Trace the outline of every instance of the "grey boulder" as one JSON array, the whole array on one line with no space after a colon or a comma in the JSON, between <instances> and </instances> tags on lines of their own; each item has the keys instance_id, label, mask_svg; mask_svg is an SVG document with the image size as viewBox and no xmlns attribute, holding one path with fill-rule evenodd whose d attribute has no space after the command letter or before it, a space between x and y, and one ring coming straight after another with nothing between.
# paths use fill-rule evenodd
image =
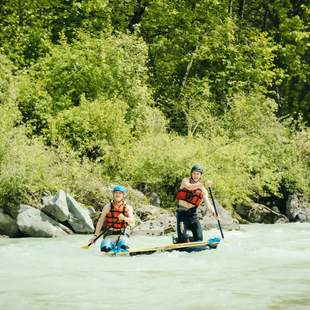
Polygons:
<instances>
[{"instance_id":1,"label":"grey boulder","mask_svg":"<svg viewBox=\"0 0 310 310\"><path fill-rule=\"evenodd\" d=\"M5 235L10 237L14 237L18 235L19 231L16 221L9 215L3 212L3 211L0 207L0 235Z\"/></svg>"},{"instance_id":2,"label":"grey boulder","mask_svg":"<svg viewBox=\"0 0 310 310\"><path fill-rule=\"evenodd\" d=\"M146 235L159 236L168 234L175 231L176 224L176 220L174 216L168 216L163 214L158 217L159 218L148 220L135 227L132 231L132 234L137 235Z\"/></svg>"},{"instance_id":3,"label":"grey boulder","mask_svg":"<svg viewBox=\"0 0 310 310\"><path fill-rule=\"evenodd\" d=\"M133 234L142 235L153 235L158 236L168 234L175 231L176 224L176 220L174 214L170 211L151 205L140 205L135 211L138 218L136 221L138 224L132 231Z\"/></svg>"},{"instance_id":4,"label":"grey boulder","mask_svg":"<svg viewBox=\"0 0 310 310\"><path fill-rule=\"evenodd\" d=\"M169 214L166 210L153 205L140 205L135 208L135 214L141 219L139 220L146 221L151 219L155 219L161 215L159 214Z\"/></svg>"},{"instance_id":5,"label":"grey boulder","mask_svg":"<svg viewBox=\"0 0 310 310\"><path fill-rule=\"evenodd\" d=\"M296 195L290 195L286 203L286 214L290 221L295 222L310 222L310 204L308 203L302 202L301 199L300 201Z\"/></svg>"},{"instance_id":6,"label":"grey boulder","mask_svg":"<svg viewBox=\"0 0 310 310\"><path fill-rule=\"evenodd\" d=\"M66 235L72 233L72 231L63 225L57 222L47 215L38 209L32 207L27 205L20 205L20 207L17 218L17 224L20 231L26 235L32 237L57 237Z\"/></svg>"},{"instance_id":7,"label":"grey boulder","mask_svg":"<svg viewBox=\"0 0 310 310\"><path fill-rule=\"evenodd\" d=\"M256 203L251 204L236 206L235 211L243 218L250 222L255 223L273 224L276 223L287 223L288 221L287 217L280 213L264 205Z\"/></svg>"},{"instance_id":8,"label":"grey boulder","mask_svg":"<svg viewBox=\"0 0 310 310\"><path fill-rule=\"evenodd\" d=\"M62 190L60 190L54 197L52 196L45 196L43 199L43 206L41 209L43 212L55 219L61 222L64 222L68 220L69 216L69 211L67 203L67 198L66 193Z\"/></svg>"},{"instance_id":9,"label":"grey boulder","mask_svg":"<svg viewBox=\"0 0 310 310\"><path fill-rule=\"evenodd\" d=\"M70 214L69 215L68 222L69 224L76 233L93 233L94 229L94 226L91 218L89 213L86 209L81 207L77 201L70 195L67 192L66 197L67 203Z\"/></svg>"},{"instance_id":10,"label":"grey boulder","mask_svg":"<svg viewBox=\"0 0 310 310\"><path fill-rule=\"evenodd\" d=\"M221 227L226 230L239 230L240 226L238 220L234 219L229 212L224 209L217 201L218 200L214 200L216 208L217 211L219 215L219 219ZM200 207L200 213L202 218L201 222L202 228L207 230L208 229L219 228L218 223L216 219L214 218L210 212L203 212Z\"/></svg>"}]
</instances>

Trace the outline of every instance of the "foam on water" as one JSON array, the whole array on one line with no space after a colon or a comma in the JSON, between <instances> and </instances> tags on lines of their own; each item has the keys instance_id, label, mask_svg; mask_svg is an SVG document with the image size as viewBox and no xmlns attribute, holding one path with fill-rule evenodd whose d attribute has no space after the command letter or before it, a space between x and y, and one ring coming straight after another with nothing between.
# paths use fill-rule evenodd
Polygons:
<instances>
[{"instance_id":1,"label":"foam on water","mask_svg":"<svg viewBox=\"0 0 310 310\"><path fill-rule=\"evenodd\" d=\"M21 239L0 239L0 309L112 309L281 309L310 309L310 224L283 224L281 225L243 225L241 231L225 232L225 239L216 250L193 253L176 252L130 257L100 257L97 246L85 251L80 249L81 245L87 244L88 236L78 235L54 239L25 238ZM132 247L151 246L170 243L171 237L132 237ZM220 234L215 230L205 232L205 239Z\"/></svg>"}]
</instances>

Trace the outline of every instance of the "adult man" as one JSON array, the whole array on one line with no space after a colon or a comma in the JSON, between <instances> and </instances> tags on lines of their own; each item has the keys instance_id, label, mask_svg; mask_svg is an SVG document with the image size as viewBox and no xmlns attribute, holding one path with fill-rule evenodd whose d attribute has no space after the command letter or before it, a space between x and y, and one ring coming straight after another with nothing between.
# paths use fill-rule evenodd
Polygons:
<instances>
[{"instance_id":1,"label":"adult man","mask_svg":"<svg viewBox=\"0 0 310 310\"><path fill-rule=\"evenodd\" d=\"M90 239L89 243L94 243L96 238L100 233L103 226L106 231L104 234L104 238L101 243L100 248L102 252L108 252L115 249L128 250L128 236L126 233L126 227L130 224L134 224L134 218L133 211L132 207L125 202L124 197L127 190L124 186L117 185L113 189L113 201L104 206L103 208L95 230L94 236Z\"/></svg>"},{"instance_id":2,"label":"adult man","mask_svg":"<svg viewBox=\"0 0 310 310\"><path fill-rule=\"evenodd\" d=\"M203 199L205 205L216 219L216 214L214 210L212 205L209 200L207 190L201 182L201 178L203 173L203 169L201 165L196 164L192 166L191 172L191 176L183 179L176 197L178 202L176 213L177 223L177 243L180 243L192 241L202 241L203 239L202 229L198 218L197 209ZM193 236L190 240L187 234L187 230L191 230ZM208 186L211 186L212 182L208 180Z\"/></svg>"}]
</instances>

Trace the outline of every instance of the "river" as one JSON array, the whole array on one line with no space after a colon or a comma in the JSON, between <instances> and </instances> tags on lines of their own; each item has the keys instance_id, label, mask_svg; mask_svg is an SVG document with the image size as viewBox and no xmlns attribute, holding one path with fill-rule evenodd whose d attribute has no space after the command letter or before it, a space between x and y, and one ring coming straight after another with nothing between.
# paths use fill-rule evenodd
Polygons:
<instances>
[{"instance_id":1,"label":"river","mask_svg":"<svg viewBox=\"0 0 310 310\"><path fill-rule=\"evenodd\" d=\"M52 239L30 238L12 239L0 239L0 309L44 310L59 309L198 309L310 309L310 224L286 224L272 225L255 224L242 226L240 231L225 232L225 239L216 250L193 253L172 252L130 257L104 257L99 255L98 244L88 250L79 249L81 245L87 244L88 236L78 235ZM150 246L170 243L171 237L154 237L136 236L131 238L132 247ZM203 232L206 238L220 234L215 230Z\"/></svg>"}]
</instances>

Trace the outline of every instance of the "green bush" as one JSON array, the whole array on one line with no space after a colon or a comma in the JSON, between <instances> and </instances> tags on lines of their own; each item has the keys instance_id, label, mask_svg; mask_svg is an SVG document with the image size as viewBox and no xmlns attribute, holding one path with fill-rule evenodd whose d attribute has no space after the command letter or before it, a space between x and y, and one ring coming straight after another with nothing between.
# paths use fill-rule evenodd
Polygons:
<instances>
[{"instance_id":1,"label":"green bush","mask_svg":"<svg viewBox=\"0 0 310 310\"><path fill-rule=\"evenodd\" d=\"M309 198L309 165L304 154L305 150L295 146L299 143L306 148L306 134L294 139L289 126L279 123L274 115L275 103L259 94L255 93L248 96L240 96L234 97L229 105L229 109L222 118L214 119L213 134L209 136L191 137L180 137L165 133L144 135L142 139L134 141L120 155L121 160L117 172L119 176L135 185L142 183L151 190L158 191L165 207L172 207L174 203L174 194L182 178L189 175L191 165L196 162L200 163L207 169L203 179L211 179L215 182L214 189L217 196L226 207L231 207L236 204L243 203L251 199L258 202L261 198L283 199L286 194L295 192Z\"/></svg>"},{"instance_id":2,"label":"green bush","mask_svg":"<svg viewBox=\"0 0 310 310\"><path fill-rule=\"evenodd\" d=\"M58 190L62 189L72 194L79 202L101 208L110 198L110 193L106 193L102 187L107 184L107 178L103 179L101 170L94 163L90 164L85 159L82 164L74 155L60 150L55 151L47 149L41 142L28 139L21 127L11 131L1 143L6 148L6 152L0 157L0 205L5 211L15 217L20 203L28 203L35 206L39 204L41 198L46 191L55 194Z\"/></svg>"},{"instance_id":3,"label":"green bush","mask_svg":"<svg viewBox=\"0 0 310 310\"><path fill-rule=\"evenodd\" d=\"M82 98L80 105L64 111L58 114L56 118L50 122L51 141L56 146L62 140L68 144L69 148L77 151L80 155L95 159L102 160L105 156L113 147L117 147L128 142L129 138L129 127L125 122L124 118L127 107L125 103L118 100L110 101L102 98L92 102Z\"/></svg>"},{"instance_id":4,"label":"green bush","mask_svg":"<svg viewBox=\"0 0 310 310\"><path fill-rule=\"evenodd\" d=\"M10 101L12 94L12 84L13 76L12 74L13 66L7 57L1 53L0 54L0 104Z\"/></svg>"},{"instance_id":5,"label":"green bush","mask_svg":"<svg viewBox=\"0 0 310 310\"><path fill-rule=\"evenodd\" d=\"M37 199L36 194L41 194L46 190L55 190L57 186L57 181L50 172L50 157L44 147L37 142L28 140L25 135L22 127L11 130L1 142L5 148L5 154L1 157L0 164L0 205L9 213L15 216L16 208L18 204L23 202L25 203Z\"/></svg>"},{"instance_id":6,"label":"green bush","mask_svg":"<svg viewBox=\"0 0 310 310\"><path fill-rule=\"evenodd\" d=\"M41 90L45 97L51 98L48 111L53 116L60 112L80 104L82 96L91 101L103 96L112 100L116 98L127 103L131 109L138 105L148 105L151 101L151 93L148 89L147 84L147 70L146 66L147 56L147 51L146 46L143 41L133 36L123 35L112 37L92 38L85 34L80 34L80 40L76 41L70 45L63 41L60 45L51 46L50 54L43 58L30 69L28 75L28 79L29 83L25 83L23 89L22 94L19 100L21 108L24 114L33 114L35 119L37 113L31 112L40 104L32 105L27 104L29 98L36 103L41 101L32 89L34 85Z\"/></svg>"},{"instance_id":7,"label":"green bush","mask_svg":"<svg viewBox=\"0 0 310 310\"><path fill-rule=\"evenodd\" d=\"M43 82L32 77L26 74L21 74L23 75L18 76L18 88L17 105L22 115L23 124L27 124L27 126L32 133L37 135L45 132L49 125L49 120L53 114L53 102L52 98L44 88Z\"/></svg>"},{"instance_id":8,"label":"green bush","mask_svg":"<svg viewBox=\"0 0 310 310\"><path fill-rule=\"evenodd\" d=\"M145 43L140 39L134 36L124 35L95 38L81 33L79 39L71 44L64 42L57 46L51 46L49 55L42 59L19 78L19 87L18 106L23 116L23 120L35 135L48 135L49 127L58 127L57 132L66 139L72 135L72 127L77 126L76 122L70 125L67 134L59 123L67 124L72 113L77 119L79 112L93 115L99 111L99 101L107 103L100 104L103 109L107 108L106 117L110 112L110 119L101 120L107 124L101 126L110 126L116 119L116 115L121 118L117 123L125 121L128 125L132 135L137 137L154 130L163 130L166 124L164 118L159 111L151 106L151 90L148 86L147 51ZM85 137L81 137L82 131L72 141L68 141L71 146L75 143L74 149L80 149L78 139L89 140L88 134L95 132L95 128L86 131L87 123L84 127ZM113 119L112 105L116 111L122 105L122 116L117 112ZM109 136L108 140L119 138ZM83 126L80 120L78 126ZM96 132L93 137L96 138Z\"/></svg>"},{"instance_id":9,"label":"green bush","mask_svg":"<svg viewBox=\"0 0 310 310\"><path fill-rule=\"evenodd\" d=\"M81 162L73 152L67 149L66 151L60 146L54 150L43 145L43 143L33 138L29 139L26 134L26 129L22 126L15 127L20 116L17 110L4 105L0 105L0 113L2 117L0 119L0 207L13 216L16 216L17 210L20 203L38 204L44 192L50 192L55 194L60 188L73 194L78 200L87 205L92 205L101 207L110 197L110 193L106 194L103 190L103 185L107 185L107 178L103 178L102 173L102 169L93 163L90 163L85 159Z\"/></svg>"}]
</instances>

